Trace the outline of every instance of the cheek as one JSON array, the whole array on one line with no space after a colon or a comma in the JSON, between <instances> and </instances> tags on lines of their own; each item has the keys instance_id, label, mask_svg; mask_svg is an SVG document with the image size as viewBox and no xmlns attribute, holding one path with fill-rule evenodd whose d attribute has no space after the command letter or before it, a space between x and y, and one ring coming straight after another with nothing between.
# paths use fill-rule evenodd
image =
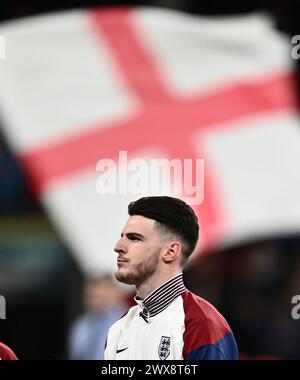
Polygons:
<instances>
[{"instance_id":1,"label":"cheek","mask_svg":"<svg viewBox=\"0 0 300 380\"><path fill-rule=\"evenodd\" d=\"M147 247L144 252L144 259L147 260L151 259L152 258L158 258L160 255L160 251L161 253L160 247L154 246L150 246L152 247Z\"/></svg>"},{"instance_id":2,"label":"cheek","mask_svg":"<svg viewBox=\"0 0 300 380\"><path fill-rule=\"evenodd\" d=\"M132 264L138 264L142 262L147 260L152 257L157 256L160 254L160 247L152 245L151 246L147 245L141 243L141 244L132 245L129 250L130 254L129 256Z\"/></svg>"},{"instance_id":3,"label":"cheek","mask_svg":"<svg viewBox=\"0 0 300 380\"><path fill-rule=\"evenodd\" d=\"M142 245L132 244L128 246L128 249L127 256L131 264L132 263L136 263L142 261L145 253L145 249Z\"/></svg>"},{"instance_id":4,"label":"cheek","mask_svg":"<svg viewBox=\"0 0 300 380\"><path fill-rule=\"evenodd\" d=\"M133 247L132 248L130 255L130 259L131 263L136 264L143 262L149 258L150 255L151 257L151 251L149 247L146 247L142 245L137 246L137 245Z\"/></svg>"}]
</instances>

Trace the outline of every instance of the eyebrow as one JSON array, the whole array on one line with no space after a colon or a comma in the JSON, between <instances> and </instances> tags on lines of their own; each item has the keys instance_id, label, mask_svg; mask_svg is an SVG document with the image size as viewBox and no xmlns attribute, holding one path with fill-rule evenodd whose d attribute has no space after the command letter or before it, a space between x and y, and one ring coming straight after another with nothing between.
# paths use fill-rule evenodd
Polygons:
<instances>
[{"instance_id":1,"label":"eyebrow","mask_svg":"<svg viewBox=\"0 0 300 380\"><path fill-rule=\"evenodd\" d=\"M138 237L142 239L146 238L145 237L145 236L139 233L135 232L129 232L125 234L126 237L130 237L128 238L135 236L133 237ZM124 235L123 231L121 234L121 237L125 236Z\"/></svg>"}]
</instances>

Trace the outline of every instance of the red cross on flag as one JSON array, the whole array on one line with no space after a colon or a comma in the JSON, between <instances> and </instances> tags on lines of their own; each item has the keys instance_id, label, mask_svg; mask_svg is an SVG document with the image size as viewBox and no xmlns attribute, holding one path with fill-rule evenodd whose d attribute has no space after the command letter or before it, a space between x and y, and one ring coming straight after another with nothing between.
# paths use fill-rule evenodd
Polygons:
<instances>
[{"instance_id":1,"label":"red cross on flag","mask_svg":"<svg viewBox=\"0 0 300 380\"><path fill-rule=\"evenodd\" d=\"M159 179L148 168L155 159L182 162L189 159L193 183L202 188L198 203L192 203L200 222L200 240L195 255L209 248L300 230L300 136L299 121L296 111L290 46L287 39L273 28L271 20L261 15L211 19L168 10L143 8L109 8L72 11L9 22L1 26L0 35L5 38L6 56L0 62L0 113L4 134L23 164L48 213L61 231L84 270L114 271L115 255L112 249L127 218L127 206L129 202L152 192L175 194L170 185L169 192L159 188ZM104 177L111 191L102 194L97 187ZM115 167L99 172L99 162L116 163ZM127 162L136 164L136 172L128 170ZM131 191L139 183L142 189L141 193ZM195 181L201 170L200 183ZM115 186L121 176L124 182ZM131 177L143 174L138 180ZM173 180L179 182L175 174Z\"/></svg>"}]
</instances>

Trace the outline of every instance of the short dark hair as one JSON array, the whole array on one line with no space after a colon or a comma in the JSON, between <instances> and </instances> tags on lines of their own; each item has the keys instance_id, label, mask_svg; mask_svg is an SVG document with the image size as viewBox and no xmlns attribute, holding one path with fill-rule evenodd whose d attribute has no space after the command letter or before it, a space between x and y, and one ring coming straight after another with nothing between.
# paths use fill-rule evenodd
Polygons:
<instances>
[{"instance_id":1,"label":"short dark hair","mask_svg":"<svg viewBox=\"0 0 300 380\"><path fill-rule=\"evenodd\" d=\"M130 203L128 207L128 212L130 216L137 215L143 216L147 218L155 220L160 226L165 228L167 233L168 232L175 234L182 241L182 254L183 258L182 263L185 263L195 248L198 240L199 232L199 228L197 216L191 207L183 201L174 197L164 196L150 196L141 198L138 200Z\"/></svg>"}]
</instances>

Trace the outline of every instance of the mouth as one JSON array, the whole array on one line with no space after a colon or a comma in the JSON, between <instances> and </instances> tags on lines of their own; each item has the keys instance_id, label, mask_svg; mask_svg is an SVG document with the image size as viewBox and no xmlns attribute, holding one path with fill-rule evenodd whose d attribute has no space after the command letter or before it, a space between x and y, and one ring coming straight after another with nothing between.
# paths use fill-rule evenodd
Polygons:
<instances>
[{"instance_id":1,"label":"mouth","mask_svg":"<svg viewBox=\"0 0 300 380\"><path fill-rule=\"evenodd\" d=\"M117 261L117 265L122 265L128 262L127 260L122 259L118 258Z\"/></svg>"}]
</instances>

